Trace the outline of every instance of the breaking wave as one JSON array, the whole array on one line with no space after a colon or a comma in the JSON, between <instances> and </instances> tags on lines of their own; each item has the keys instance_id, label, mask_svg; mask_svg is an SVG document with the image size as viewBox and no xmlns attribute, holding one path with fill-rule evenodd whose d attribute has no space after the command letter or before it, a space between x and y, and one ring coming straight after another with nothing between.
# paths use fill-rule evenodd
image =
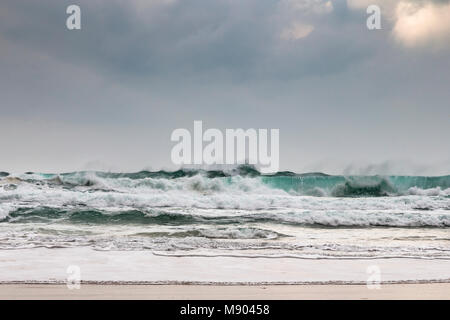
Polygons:
<instances>
[{"instance_id":1,"label":"breaking wave","mask_svg":"<svg viewBox=\"0 0 450 320\"><path fill-rule=\"evenodd\" d=\"M198 225L223 226L230 226L256 224L262 225L266 224L271 225L275 224L288 225L327 227L331 228L342 227L355 227L359 228L372 227L424 227L433 228L450 227L450 212L440 211L436 213L421 212L420 209L405 212L348 210L316 210L312 211L306 210L271 210L254 212L250 211L230 212L215 212L198 209L193 213L187 213L181 208L174 210L153 209L148 211L131 210L121 211L112 211L89 209L75 209L69 210L44 207L40 208L23 208L12 211L1 219L0 222L21 223L49 223L54 222L76 224L101 225L127 225L194 226ZM248 238L277 238L279 234L266 230L242 228L234 229L224 228L226 229L202 230L183 234L187 236L198 236L216 238L233 238L233 234L253 234ZM240 235L235 238L246 238Z\"/></svg>"},{"instance_id":2,"label":"breaking wave","mask_svg":"<svg viewBox=\"0 0 450 320\"><path fill-rule=\"evenodd\" d=\"M208 224L222 225L251 223L335 227L450 227L450 176L431 177L415 176L333 176L320 173L297 174L290 172L280 172L274 175L261 175L254 167L242 166L228 171L182 170L171 172L163 171L153 172L145 171L134 173L82 172L56 174L28 173L20 175L7 174L0 178L0 221L9 223L56 222L90 224L183 225Z\"/></svg>"},{"instance_id":3,"label":"breaking wave","mask_svg":"<svg viewBox=\"0 0 450 320\"><path fill-rule=\"evenodd\" d=\"M55 174L39 173L12 174L0 171L0 249L34 248L39 247L53 248L90 247L96 250L151 250L167 254L221 256L240 255L250 257L332 257L336 258L363 257L409 257L450 259L448 231L450 227L450 176L429 177L421 176L346 176L317 173L298 174L286 171L264 176L251 166L241 166L230 170L210 170L144 171L132 173L91 172L87 171Z\"/></svg>"},{"instance_id":4,"label":"breaking wave","mask_svg":"<svg viewBox=\"0 0 450 320\"><path fill-rule=\"evenodd\" d=\"M1 177L0 184L4 189L13 188L19 183L25 182L39 185L62 186L68 188L86 187L95 190L133 192L133 189L151 189L155 191L162 191L179 190L205 192L227 192L234 190L250 193L262 193L278 191L300 195L340 197L377 197L407 195L450 195L450 175L444 176L333 176L322 173L315 173L297 174L289 171L279 172L273 175L261 175L253 166L243 165L229 171L181 169L173 172L165 171L150 172L144 171L133 173L89 172L79 172L56 174L29 173L18 176L12 176L6 173Z\"/></svg>"}]
</instances>

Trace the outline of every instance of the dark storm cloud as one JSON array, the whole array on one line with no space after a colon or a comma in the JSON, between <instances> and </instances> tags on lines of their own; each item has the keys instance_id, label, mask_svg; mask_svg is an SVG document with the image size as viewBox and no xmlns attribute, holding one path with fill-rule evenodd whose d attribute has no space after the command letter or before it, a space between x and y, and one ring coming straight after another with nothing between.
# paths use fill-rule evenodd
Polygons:
<instances>
[{"instance_id":1,"label":"dark storm cloud","mask_svg":"<svg viewBox=\"0 0 450 320\"><path fill-rule=\"evenodd\" d=\"M30 50L40 50L57 59L76 64L85 65L113 75L153 77L172 75L180 76L199 75L213 72L238 80L256 76L281 78L309 74L323 74L337 72L358 60L370 55L372 45L365 47L357 46L353 38L366 30L354 30L345 25L342 17L348 17L343 1L335 6L337 14L317 13L306 10L295 10L286 2L268 0L232 1L218 0L214 1L193 0L189 1L139 1L78 1L82 11L82 31L72 32L65 29L65 9L72 1L42 1L38 2L22 1L9 1L2 3L1 11L6 11L0 23L3 36L11 41L25 45ZM279 36L283 29L296 19L314 25L314 32L302 42L283 43Z\"/></svg>"}]
</instances>

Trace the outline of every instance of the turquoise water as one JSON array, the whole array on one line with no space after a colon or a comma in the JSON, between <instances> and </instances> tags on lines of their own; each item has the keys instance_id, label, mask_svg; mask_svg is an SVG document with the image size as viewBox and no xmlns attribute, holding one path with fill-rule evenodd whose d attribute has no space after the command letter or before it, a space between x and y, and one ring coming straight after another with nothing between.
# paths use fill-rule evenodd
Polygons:
<instances>
[{"instance_id":1,"label":"turquoise water","mask_svg":"<svg viewBox=\"0 0 450 320\"><path fill-rule=\"evenodd\" d=\"M189 170L125 173L95 172L77 172L56 174L28 173L17 175L0 173L0 249L47 247L52 248L86 246L101 250L142 250L213 254L233 251L245 254L272 255L286 254L303 257L376 257L397 256L428 258L450 258L450 176L431 177L417 176L335 176L318 173L297 174L290 172L282 172L269 176L260 174L254 168L244 166L228 171Z\"/></svg>"}]
</instances>

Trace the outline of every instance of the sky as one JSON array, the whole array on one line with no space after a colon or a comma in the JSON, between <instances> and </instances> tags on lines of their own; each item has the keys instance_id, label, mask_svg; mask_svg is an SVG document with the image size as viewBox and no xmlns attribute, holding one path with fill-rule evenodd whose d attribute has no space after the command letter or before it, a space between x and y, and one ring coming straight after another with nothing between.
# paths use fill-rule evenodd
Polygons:
<instances>
[{"instance_id":1,"label":"sky","mask_svg":"<svg viewBox=\"0 0 450 320\"><path fill-rule=\"evenodd\" d=\"M3 0L0 4L0 171L17 172L63 172L81 170L137 171L143 169L174 169L170 156L174 143L169 139L173 130L179 128L193 129L193 120L202 120L204 128L275 128L280 130L280 169L299 172L318 171L334 174L385 174L440 175L450 174L450 0L440 0L122 0L33 1ZM376 3L381 9L381 30L369 30L366 25L367 6ZM66 7L74 3L81 7L81 30L68 30Z\"/></svg>"}]
</instances>

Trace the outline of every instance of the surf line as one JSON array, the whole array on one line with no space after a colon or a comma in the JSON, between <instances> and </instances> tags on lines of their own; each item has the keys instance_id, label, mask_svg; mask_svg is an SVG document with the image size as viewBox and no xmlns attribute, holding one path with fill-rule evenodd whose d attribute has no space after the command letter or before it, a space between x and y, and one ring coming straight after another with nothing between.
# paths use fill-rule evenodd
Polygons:
<instances>
[{"instance_id":1,"label":"surf line","mask_svg":"<svg viewBox=\"0 0 450 320\"><path fill-rule=\"evenodd\" d=\"M178 142L172 149L171 154L171 159L174 164L179 165L193 164L198 165L204 164L208 165L219 164L217 165L249 164L256 165L262 173L268 174L275 173L279 170L279 129L270 129L270 154L269 150L268 129L226 129L224 135L221 130L214 128L210 128L203 132L203 121L194 121L194 126L193 135L188 129L180 128L174 130L171 135L171 141ZM203 146L204 141L208 144ZM225 146L225 157L224 154L224 144Z\"/></svg>"}]
</instances>

